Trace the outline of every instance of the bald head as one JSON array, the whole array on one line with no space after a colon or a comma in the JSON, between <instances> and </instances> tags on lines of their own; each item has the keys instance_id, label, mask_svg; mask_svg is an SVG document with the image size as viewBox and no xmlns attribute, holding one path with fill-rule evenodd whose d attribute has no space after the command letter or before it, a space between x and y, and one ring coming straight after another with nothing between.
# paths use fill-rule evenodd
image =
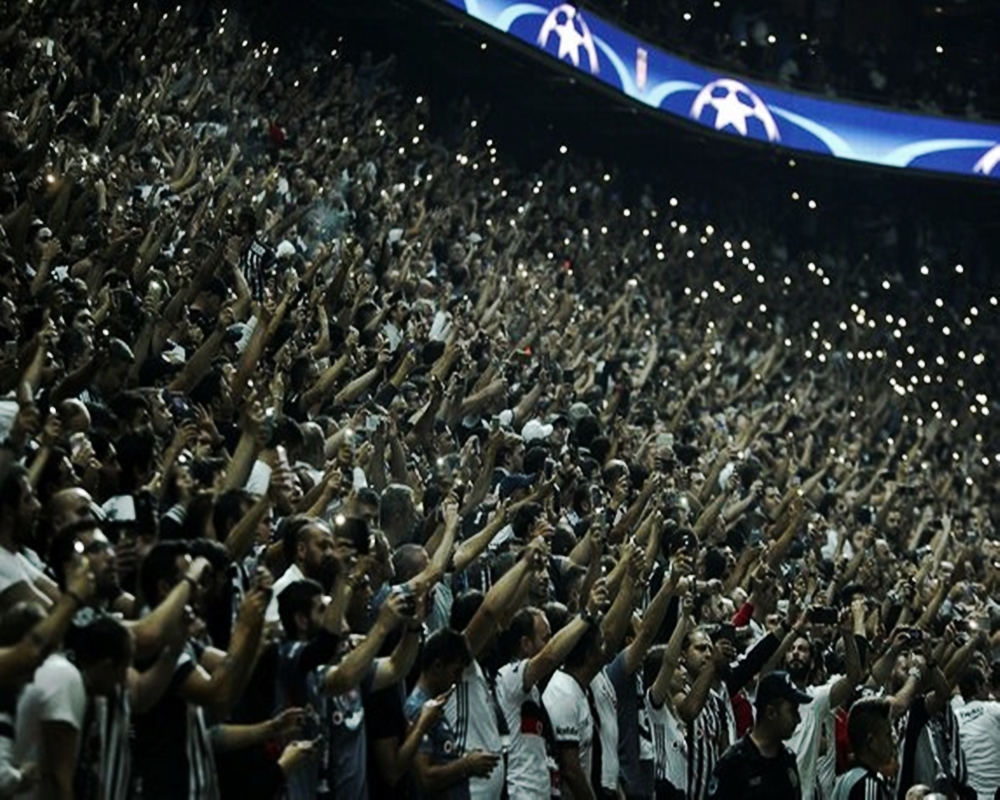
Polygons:
<instances>
[{"instance_id":1,"label":"bald head","mask_svg":"<svg viewBox=\"0 0 1000 800\"><path fill-rule=\"evenodd\" d=\"M59 404L58 413L65 434L82 433L89 432L91 425L91 419L89 411L83 402L75 398L69 398L64 400Z\"/></svg>"},{"instance_id":2,"label":"bald head","mask_svg":"<svg viewBox=\"0 0 1000 800\"><path fill-rule=\"evenodd\" d=\"M58 491L52 495L46 507L46 513L51 523L53 532L56 533L77 522L94 518L93 507L93 500L87 491L78 487L73 487Z\"/></svg>"}]
</instances>

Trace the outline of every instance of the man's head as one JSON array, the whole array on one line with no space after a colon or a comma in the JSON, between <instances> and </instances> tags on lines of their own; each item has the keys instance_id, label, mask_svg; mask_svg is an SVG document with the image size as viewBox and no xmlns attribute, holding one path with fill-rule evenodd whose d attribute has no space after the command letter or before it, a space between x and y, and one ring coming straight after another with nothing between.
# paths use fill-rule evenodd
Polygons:
<instances>
[{"instance_id":1,"label":"man's head","mask_svg":"<svg viewBox=\"0 0 1000 800\"><path fill-rule=\"evenodd\" d=\"M848 738L857 761L872 769L878 769L889 764L893 757L895 750L894 736L889 716L891 707L888 700L883 698L867 697L858 700L851 707L848 718Z\"/></svg>"},{"instance_id":2,"label":"man's head","mask_svg":"<svg viewBox=\"0 0 1000 800\"><path fill-rule=\"evenodd\" d=\"M301 641L310 639L319 633L327 598L324 596L323 587L317 582L308 578L289 584L278 597L279 616L286 636L289 640Z\"/></svg>"},{"instance_id":3,"label":"man's head","mask_svg":"<svg viewBox=\"0 0 1000 800\"><path fill-rule=\"evenodd\" d=\"M320 519L304 515L297 515L283 520L282 529L283 551L287 565L293 564L299 568L305 577L315 580L327 591L331 590L336 573L335 545L334 538L329 526Z\"/></svg>"},{"instance_id":4,"label":"man's head","mask_svg":"<svg viewBox=\"0 0 1000 800\"><path fill-rule=\"evenodd\" d=\"M807 681L812 671L813 659L811 643L808 637L804 635L798 635L794 640L785 658L785 667L794 682L800 685Z\"/></svg>"},{"instance_id":5,"label":"man's head","mask_svg":"<svg viewBox=\"0 0 1000 800\"><path fill-rule=\"evenodd\" d=\"M692 676L696 676L710 664L714 654L714 647L711 637L704 628L698 628L686 635L682 650L683 654L684 665Z\"/></svg>"},{"instance_id":6,"label":"man's head","mask_svg":"<svg viewBox=\"0 0 1000 800\"><path fill-rule=\"evenodd\" d=\"M988 692L988 686L987 675L978 664L972 664L966 668L959 678L959 689L965 702L986 699Z\"/></svg>"},{"instance_id":7,"label":"man's head","mask_svg":"<svg viewBox=\"0 0 1000 800\"><path fill-rule=\"evenodd\" d=\"M775 671L764 676L759 682L755 699L756 717L755 728L779 741L786 741L792 736L800 721L799 706L810 702L811 697L798 689L793 682L789 673L782 671Z\"/></svg>"},{"instance_id":8,"label":"man's head","mask_svg":"<svg viewBox=\"0 0 1000 800\"><path fill-rule=\"evenodd\" d=\"M94 574L98 599L111 600L121 594L114 548L96 520L85 519L64 527L58 534L54 535L49 543L48 561L58 581L62 585L67 565L76 557L78 550L82 550Z\"/></svg>"},{"instance_id":9,"label":"man's head","mask_svg":"<svg viewBox=\"0 0 1000 800\"><path fill-rule=\"evenodd\" d=\"M379 526L394 547L407 541L409 535L417 523L418 519L412 488L402 484L389 484L382 493L380 500L379 521Z\"/></svg>"},{"instance_id":10,"label":"man's head","mask_svg":"<svg viewBox=\"0 0 1000 800\"><path fill-rule=\"evenodd\" d=\"M45 509L53 533L57 533L73 524L82 520L94 520L94 501L85 489L74 487L69 489L62 489L50 497Z\"/></svg>"},{"instance_id":11,"label":"man's head","mask_svg":"<svg viewBox=\"0 0 1000 800\"><path fill-rule=\"evenodd\" d=\"M156 607L183 577L191 562L187 541L173 540L159 543L152 548L143 560L140 570L140 585L145 601L152 607Z\"/></svg>"},{"instance_id":12,"label":"man's head","mask_svg":"<svg viewBox=\"0 0 1000 800\"><path fill-rule=\"evenodd\" d=\"M590 624L565 659L564 666L567 671L573 672L577 670L590 671L601 666L605 662L604 643L600 627L594 624Z\"/></svg>"},{"instance_id":13,"label":"man's head","mask_svg":"<svg viewBox=\"0 0 1000 800\"><path fill-rule=\"evenodd\" d=\"M84 626L74 630L66 642L72 651L76 665L80 671L89 693L100 696L111 695L125 680L134 655L134 645L131 633L121 622L110 616L99 616Z\"/></svg>"},{"instance_id":14,"label":"man's head","mask_svg":"<svg viewBox=\"0 0 1000 800\"><path fill-rule=\"evenodd\" d=\"M545 614L539 608L529 607L521 610L514 616L508 629L508 634L514 658L531 658L538 654L545 646L551 637L551 629Z\"/></svg>"},{"instance_id":15,"label":"man's head","mask_svg":"<svg viewBox=\"0 0 1000 800\"><path fill-rule=\"evenodd\" d=\"M436 696L446 691L460 680L463 670L471 662L464 636L449 628L442 628L431 634L426 640L421 656L421 679L430 693Z\"/></svg>"}]
</instances>

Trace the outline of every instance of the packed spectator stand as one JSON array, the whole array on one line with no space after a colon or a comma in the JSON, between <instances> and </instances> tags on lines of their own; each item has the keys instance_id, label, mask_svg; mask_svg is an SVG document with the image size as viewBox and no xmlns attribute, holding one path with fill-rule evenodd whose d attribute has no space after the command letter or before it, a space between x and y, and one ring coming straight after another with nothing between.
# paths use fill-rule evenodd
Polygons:
<instances>
[{"instance_id":1,"label":"packed spectator stand","mask_svg":"<svg viewBox=\"0 0 1000 800\"><path fill-rule=\"evenodd\" d=\"M1000 793L999 542L991 519L1000 475L993 361L1000 324L989 278L930 235L912 275L895 264L852 269L855 249L817 234L805 245L758 214L632 182L606 160L558 144L538 170L509 159L487 130L484 100L458 101L412 89L420 80L346 40L336 15L215 4L25 0L4 11L0 140L0 796L52 798L576 798L993 797Z\"/></svg>"}]
</instances>

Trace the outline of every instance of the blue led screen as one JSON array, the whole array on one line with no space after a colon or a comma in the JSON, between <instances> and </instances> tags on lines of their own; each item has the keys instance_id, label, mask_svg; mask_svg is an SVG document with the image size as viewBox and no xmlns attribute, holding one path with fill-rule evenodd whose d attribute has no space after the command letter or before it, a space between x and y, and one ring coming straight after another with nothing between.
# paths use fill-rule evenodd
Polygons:
<instances>
[{"instance_id":1,"label":"blue led screen","mask_svg":"<svg viewBox=\"0 0 1000 800\"><path fill-rule=\"evenodd\" d=\"M511 35L642 103L726 134L772 143L787 148L889 167L917 169L976 177L1000 178L1000 125L892 111L787 91L700 66L662 51L617 28L592 13L555 0L520 2L513 0L443 0L449 4L505 34Z\"/></svg>"}]
</instances>

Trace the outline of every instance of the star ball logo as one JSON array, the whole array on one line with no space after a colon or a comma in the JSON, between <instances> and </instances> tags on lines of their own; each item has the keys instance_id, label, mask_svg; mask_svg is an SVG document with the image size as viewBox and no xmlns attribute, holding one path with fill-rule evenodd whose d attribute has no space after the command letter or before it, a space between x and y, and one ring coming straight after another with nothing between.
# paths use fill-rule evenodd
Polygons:
<instances>
[{"instance_id":1,"label":"star ball logo","mask_svg":"<svg viewBox=\"0 0 1000 800\"><path fill-rule=\"evenodd\" d=\"M599 70L597 53L593 38L583 17L573 5L563 4L552 10L545 19L538 36L537 42L540 47L545 48L552 33L557 35L559 42L557 57L562 60L568 57L575 67L580 67L580 48L584 49L588 57L591 74L598 74Z\"/></svg>"},{"instance_id":2,"label":"star ball logo","mask_svg":"<svg viewBox=\"0 0 1000 800\"><path fill-rule=\"evenodd\" d=\"M972 170L976 173L986 176L990 176L993 170L1000 161L1000 145L996 145L979 159Z\"/></svg>"},{"instance_id":3,"label":"star ball logo","mask_svg":"<svg viewBox=\"0 0 1000 800\"><path fill-rule=\"evenodd\" d=\"M728 78L722 78L709 83L701 89L692 106L690 116L699 123L706 107L711 107L715 111L714 126L715 130L721 131L727 128L732 128L745 138L748 134L747 119L754 118L762 125L769 141L776 142L780 140L780 133L772 115L765 104L753 91L738 81Z\"/></svg>"}]
</instances>

